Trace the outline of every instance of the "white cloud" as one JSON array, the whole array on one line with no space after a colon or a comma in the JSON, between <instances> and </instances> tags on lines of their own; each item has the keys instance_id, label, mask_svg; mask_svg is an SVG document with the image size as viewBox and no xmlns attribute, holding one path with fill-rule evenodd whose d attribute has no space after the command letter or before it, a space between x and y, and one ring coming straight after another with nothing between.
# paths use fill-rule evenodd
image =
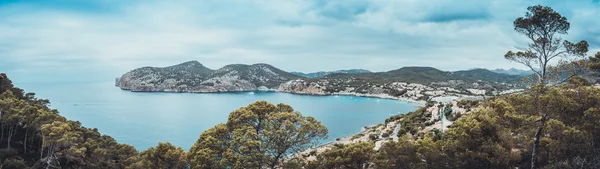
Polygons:
<instances>
[{"instance_id":1,"label":"white cloud","mask_svg":"<svg viewBox=\"0 0 600 169\"><path fill-rule=\"evenodd\" d=\"M246 1L241 0L169 1L127 1L101 0L102 10L92 11L63 7L59 9L30 4L0 5L0 52L0 57L8 63L17 64L23 69L32 68L60 69L64 72L92 69L115 76L137 67L150 65L165 66L195 59L211 68L218 68L226 64L237 63L268 63L288 71L312 71L354 68L362 68L380 71L395 69L404 66L431 66L446 70L466 69L476 67L500 68L521 67L503 59L503 54L514 46L525 42L512 29L512 19L523 15L527 4L519 1L454 1L446 0L426 1L410 0L330 1L292 0L288 1L270 0ZM600 17L597 4L582 1L566 3L548 3L572 20L572 33L566 38L586 38L598 48L600 41L599 22L593 19ZM6 67L1 65L0 71L6 71Z\"/></svg>"}]
</instances>

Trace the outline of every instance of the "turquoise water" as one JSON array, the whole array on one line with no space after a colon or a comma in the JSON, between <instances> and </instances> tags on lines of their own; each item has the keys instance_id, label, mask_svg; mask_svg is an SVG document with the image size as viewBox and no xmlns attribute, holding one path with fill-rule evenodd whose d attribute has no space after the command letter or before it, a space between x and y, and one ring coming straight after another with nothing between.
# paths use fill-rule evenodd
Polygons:
<instances>
[{"instance_id":1,"label":"turquoise water","mask_svg":"<svg viewBox=\"0 0 600 169\"><path fill-rule=\"evenodd\" d=\"M21 83L15 82L15 85L24 89L28 92L35 92L39 98L46 98L51 100L51 107L58 109L61 114L71 120L80 121L85 127L98 128L101 133L110 135L121 143L131 144L139 150L154 146L159 142L170 142L187 150L193 145L201 133L219 123L225 123L230 112L258 100L265 100L275 104L280 103L287 103L304 115L313 116L322 122L329 130L329 138L322 143L359 132L363 126L381 123L391 115L412 111L416 109L415 104L394 100L346 96L315 96L270 92L210 93L201 94L187 93L152 93L124 91L114 86L112 82L100 83Z\"/></svg>"}]
</instances>

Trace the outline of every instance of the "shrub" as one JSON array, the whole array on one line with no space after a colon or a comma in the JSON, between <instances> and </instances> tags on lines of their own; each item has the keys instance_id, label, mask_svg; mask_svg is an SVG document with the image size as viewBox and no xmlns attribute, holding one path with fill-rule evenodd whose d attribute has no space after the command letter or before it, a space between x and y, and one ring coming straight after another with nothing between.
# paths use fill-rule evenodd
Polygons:
<instances>
[{"instance_id":1,"label":"shrub","mask_svg":"<svg viewBox=\"0 0 600 169\"><path fill-rule=\"evenodd\" d=\"M374 141L378 139L379 139L379 135L375 134L370 134L369 137L369 139Z\"/></svg>"}]
</instances>

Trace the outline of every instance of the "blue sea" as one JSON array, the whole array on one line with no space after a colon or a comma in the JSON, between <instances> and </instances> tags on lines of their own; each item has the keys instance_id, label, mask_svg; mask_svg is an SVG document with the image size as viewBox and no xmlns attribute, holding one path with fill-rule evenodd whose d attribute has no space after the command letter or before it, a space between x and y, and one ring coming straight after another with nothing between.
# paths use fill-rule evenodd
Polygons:
<instances>
[{"instance_id":1,"label":"blue sea","mask_svg":"<svg viewBox=\"0 0 600 169\"><path fill-rule=\"evenodd\" d=\"M390 116L415 110L417 105L403 101L349 96L314 96L272 92L203 93L164 93L134 92L126 91L114 86L113 81L99 82L22 82L15 81L15 85L24 89L28 92L34 92L38 98L45 98L51 100L51 107L59 110L60 114L71 120L80 121L85 127L96 128L102 133L114 137L118 142L132 145L139 150L143 150L155 145L159 142L170 142L187 150L195 143L201 133L217 124L227 122L228 114L234 110L259 100L265 100L275 104L284 103L291 105L296 110L307 116L313 116L324 124L329 130L329 136L327 140L321 140L322 144L340 137L354 134L361 131L363 126L381 123Z\"/></svg>"}]
</instances>

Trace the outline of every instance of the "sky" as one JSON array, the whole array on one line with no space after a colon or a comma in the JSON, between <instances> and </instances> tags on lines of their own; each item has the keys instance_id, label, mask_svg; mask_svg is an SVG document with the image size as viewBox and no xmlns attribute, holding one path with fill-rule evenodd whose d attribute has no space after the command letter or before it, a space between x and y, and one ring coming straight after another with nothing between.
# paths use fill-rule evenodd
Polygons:
<instances>
[{"instance_id":1,"label":"sky","mask_svg":"<svg viewBox=\"0 0 600 169\"><path fill-rule=\"evenodd\" d=\"M590 54L600 50L600 2L596 0L556 0L550 1L526 0L360 0L170 0L0 0L0 71L19 76L43 76L49 79L55 76L64 76L98 78L116 77L132 69L144 66L167 66L195 59L210 68L217 69L228 64L239 63L246 64L267 63L284 70L309 72L356 68L378 71L387 71L406 66L429 66L448 71L476 68L525 68L502 57L506 52L527 44L526 38L514 32L512 22L516 18L524 15L527 6L540 4L550 6L568 18L571 23L571 30L563 38L572 41L587 40L590 44Z\"/></svg>"}]
</instances>

